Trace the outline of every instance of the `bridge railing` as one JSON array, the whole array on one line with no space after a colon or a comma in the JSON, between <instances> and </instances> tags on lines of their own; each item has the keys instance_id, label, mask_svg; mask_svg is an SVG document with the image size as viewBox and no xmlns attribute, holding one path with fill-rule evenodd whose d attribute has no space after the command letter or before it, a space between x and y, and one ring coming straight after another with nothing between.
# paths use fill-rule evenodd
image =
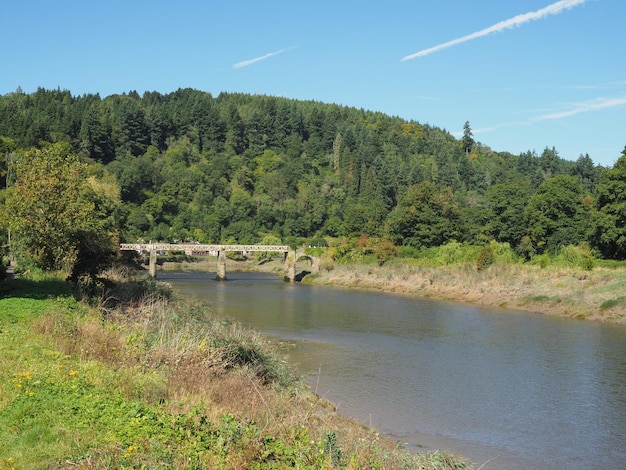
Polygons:
<instances>
[{"instance_id":1,"label":"bridge railing","mask_svg":"<svg viewBox=\"0 0 626 470\"><path fill-rule=\"evenodd\" d=\"M164 251L209 252L231 251L236 252L290 252L290 247L286 245L246 245L206 244L178 244L156 243L142 243L138 244L126 243L120 244L120 250L125 251Z\"/></svg>"}]
</instances>

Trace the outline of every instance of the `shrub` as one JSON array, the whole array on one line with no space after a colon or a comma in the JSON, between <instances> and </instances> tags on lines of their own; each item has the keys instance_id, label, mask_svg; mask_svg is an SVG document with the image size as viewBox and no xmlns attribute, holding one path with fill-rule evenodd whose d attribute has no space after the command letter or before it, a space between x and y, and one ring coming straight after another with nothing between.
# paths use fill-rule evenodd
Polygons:
<instances>
[{"instance_id":1,"label":"shrub","mask_svg":"<svg viewBox=\"0 0 626 470\"><path fill-rule=\"evenodd\" d=\"M594 266L594 258L588 245L575 246L573 245L569 245L561 248L556 260L557 263L572 267L579 267L588 271L592 270Z\"/></svg>"},{"instance_id":2,"label":"shrub","mask_svg":"<svg viewBox=\"0 0 626 470\"><path fill-rule=\"evenodd\" d=\"M437 251L437 258L440 263L446 265L460 263L463 259L462 245L458 242L452 241L448 243L439 247Z\"/></svg>"},{"instance_id":3,"label":"shrub","mask_svg":"<svg viewBox=\"0 0 626 470\"><path fill-rule=\"evenodd\" d=\"M524 236L521 240L518 250L521 256L523 256L526 261L530 260L536 255L536 251L531 239L529 236Z\"/></svg>"},{"instance_id":4,"label":"shrub","mask_svg":"<svg viewBox=\"0 0 626 470\"><path fill-rule=\"evenodd\" d=\"M367 235L363 234L361 234L359 238L356 241L355 247L359 249L364 253L366 254L372 252L370 241Z\"/></svg>"},{"instance_id":5,"label":"shrub","mask_svg":"<svg viewBox=\"0 0 626 470\"><path fill-rule=\"evenodd\" d=\"M519 259L515 251L511 247L509 243L505 242L501 243L502 242L491 241L489 245L493 248L494 254L494 262L503 263L509 263L513 264L518 262Z\"/></svg>"},{"instance_id":6,"label":"shrub","mask_svg":"<svg viewBox=\"0 0 626 470\"><path fill-rule=\"evenodd\" d=\"M397 247L397 256L403 258L418 258L419 256L419 250L414 247L410 246L403 246L405 245Z\"/></svg>"},{"instance_id":7,"label":"shrub","mask_svg":"<svg viewBox=\"0 0 626 470\"><path fill-rule=\"evenodd\" d=\"M391 241L387 240L382 240L375 246L374 251L379 264L381 266L390 259L397 256L398 252L397 248Z\"/></svg>"},{"instance_id":8,"label":"shrub","mask_svg":"<svg viewBox=\"0 0 626 470\"><path fill-rule=\"evenodd\" d=\"M476 267L478 271L482 271L486 269L494 263L495 257L495 251L493 245L489 244L491 245L486 245L482 247L479 253L478 258L476 263Z\"/></svg>"},{"instance_id":9,"label":"shrub","mask_svg":"<svg viewBox=\"0 0 626 470\"><path fill-rule=\"evenodd\" d=\"M610 309L626 303L626 297L618 297L620 298L611 299L604 301L600 306L600 310L602 311Z\"/></svg>"},{"instance_id":10,"label":"shrub","mask_svg":"<svg viewBox=\"0 0 626 470\"><path fill-rule=\"evenodd\" d=\"M308 245L310 247L328 247L328 244L325 238L321 237L317 237L309 240Z\"/></svg>"}]
</instances>

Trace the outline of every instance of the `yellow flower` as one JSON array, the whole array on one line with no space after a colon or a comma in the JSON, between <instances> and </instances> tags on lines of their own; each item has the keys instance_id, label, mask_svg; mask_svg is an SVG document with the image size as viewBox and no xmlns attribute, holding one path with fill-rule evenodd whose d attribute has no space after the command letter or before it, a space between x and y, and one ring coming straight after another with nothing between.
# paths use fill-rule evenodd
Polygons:
<instances>
[{"instance_id":1,"label":"yellow flower","mask_svg":"<svg viewBox=\"0 0 626 470\"><path fill-rule=\"evenodd\" d=\"M134 452L138 450L138 446L134 445L130 445L124 455L125 458L129 458L132 454Z\"/></svg>"}]
</instances>

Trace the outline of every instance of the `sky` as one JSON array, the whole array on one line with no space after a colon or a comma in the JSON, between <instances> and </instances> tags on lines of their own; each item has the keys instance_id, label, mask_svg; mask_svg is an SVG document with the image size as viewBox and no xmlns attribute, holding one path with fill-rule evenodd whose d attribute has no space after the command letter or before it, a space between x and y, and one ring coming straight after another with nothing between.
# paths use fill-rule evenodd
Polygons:
<instances>
[{"instance_id":1,"label":"sky","mask_svg":"<svg viewBox=\"0 0 626 470\"><path fill-rule=\"evenodd\" d=\"M460 138L465 121L469 121L475 140L495 151L516 154L554 148L563 159L574 160L587 153L597 165L612 166L626 146L626 39L623 32L626 0L417 0L355 1L239 0L221 1L199 0L145 0L72 1L0 0L0 96L21 89L28 94L40 88L69 90L75 96L98 92L102 98L112 94L152 91L167 93L189 87L218 95L222 92L242 92L337 104L380 112L441 128Z\"/></svg>"}]
</instances>

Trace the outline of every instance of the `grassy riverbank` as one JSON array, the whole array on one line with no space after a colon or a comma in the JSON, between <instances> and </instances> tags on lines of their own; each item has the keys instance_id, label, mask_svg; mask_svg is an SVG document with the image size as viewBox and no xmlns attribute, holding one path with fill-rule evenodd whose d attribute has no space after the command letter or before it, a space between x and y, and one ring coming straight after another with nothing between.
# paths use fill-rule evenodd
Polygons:
<instances>
[{"instance_id":1,"label":"grassy riverbank","mask_svg":"<svg viewBox=\"0 0 626 470\"><path fill-rule=\"evenodd\" d=\"M310 283L362 288L470 303L486 306L496 306L574 318L626 324L626 269L594 268L593 272L577 268L513 264L496 264L478 272L473 265L456 265L441 267L412 266L401 259L384 266L355 264L345 265L335 265L332 269L304 278Z\"/></svg>"},{"instance_id":2,"label":"grassy riverbank","mask_svg":"<svg viewBox=\"0 0 626 470\"><path fill-rule=\"evenodd\" d=\"M281 357L280 346L237 324L213 316L207 306L184 299L146 278L119 271L109 273L106 288L88 302L77 302L65 282L55 277L11 279L0 284L0 423L0 468L30 469L47 468L223 468L227 469L282 468L376 468L437 469L470 468L467 463L441 452L413 456L363 426L336 413L330 404L309 392Z\"/></svg>"},{"instance_id":3,"label":"grassy riverbank","mask_svg":"<svg viewBox=\"0 0 626 470\"><path fill-rule=\"evenodd\" d=\"M312 284L367 289L489 306L496 306L580 319L626 324L626 267L595 267L590 270L576 266L511 263L495 263L484 269L478 270L475 263L460 262L439 266L432 266L407 259L395 258L380 266L375 262L336 263L329 260L322 261L322 271L305 276L303 282ZM245 263L231 261L228 270L256 270L276 273L282 275L283 265L279 260L263 264L253 261ZM164 263L163 269L215 270L215 262L201 260L187 263ZM306 263L301 263L301 269L307 269Z\"/></svg>"}]
</instances>

